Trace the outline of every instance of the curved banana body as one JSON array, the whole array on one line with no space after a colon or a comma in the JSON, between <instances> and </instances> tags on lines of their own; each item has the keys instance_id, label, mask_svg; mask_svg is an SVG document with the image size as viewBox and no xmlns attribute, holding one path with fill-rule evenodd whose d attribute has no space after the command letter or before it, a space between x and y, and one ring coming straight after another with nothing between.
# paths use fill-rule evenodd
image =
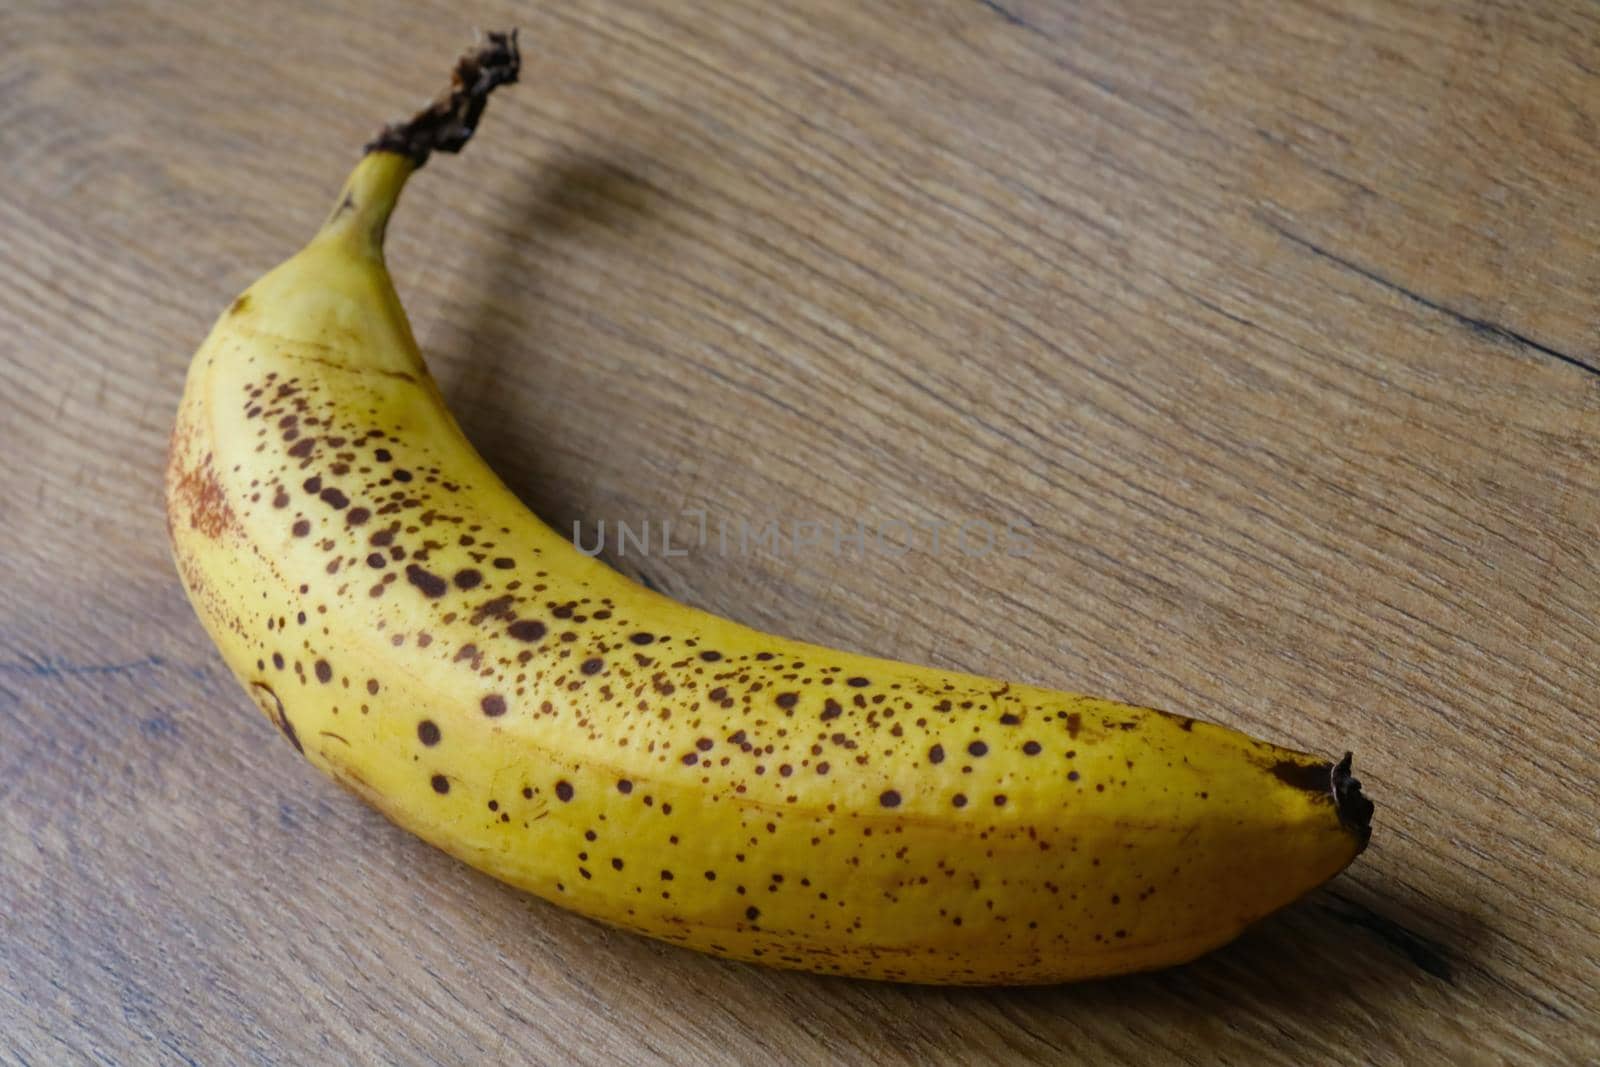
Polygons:
<instances>
[{"instance_id":1,"label":"curved banana body","mask_svg":"<svg viewBox=\"0 0 1600 1067\"><path fill-rule=\"evenodd\" d=\"M755 631L656 595L577 551L509 493L462 435L427 372L382 261L383 224L414 164L405 155L378 149L357 166L332 217L304 250L254 284L223 314L193 360L173 439L167 481L169 529L179 572L203 623L258 706L305 758L407 829L488 874L599 920L719 955L823 972L934 983L1038 983L1112 974L1182 962L1219 945L1342 870L1366 845L1369 807L1347 769L1213 725L1108 701L848 654Z\"/></svg>"}]
</instances>

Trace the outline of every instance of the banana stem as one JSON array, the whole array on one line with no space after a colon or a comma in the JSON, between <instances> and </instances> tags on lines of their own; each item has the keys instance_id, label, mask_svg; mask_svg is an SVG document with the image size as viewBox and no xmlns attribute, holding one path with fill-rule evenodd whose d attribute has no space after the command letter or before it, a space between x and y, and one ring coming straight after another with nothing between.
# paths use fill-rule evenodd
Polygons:
<instances>
[{"instance_id":1,"label":"banana stem","mask_svg":"<svg viewBox=\"0 0 1600 1067\"><path fill-rule=\"evenodd\" d=\"M457 153L471 137L484 110L489 94L498 86L516 82L521 65L515 28L505 33L491 32L458 59L450 87L407 121L388 124L364 149L365 154L346 182L335 207L322 228L320 237L353 239L373 254L380 255L388 219L408 177L425 164L433 151Z\"/></svg>"},{"instance_id":2,"label":"banana stem","mask_svg":"<svg viewBox=\"0 0 1600 1067\"><path fill-rule=\"evenodd\" d=\"M1360 840L1363 850L1370 838L1371 822L1375 807L1372 801L1363 795L1360 781L1352 775L1352 755L1348 751L1332 771L1332 791L1341 823Z\"/></svg>"},{"instance_id":3,"label":"banana stem","mask_svg":"<svg viewBox=\"0 0 1600 1067\"><path fill-rule=\"evenodd\" d=\"M391 152L408 157L419 170L434 150L457 153L471 137L486 105L489 94L498 86L516 82L520 70L517 31L513 29L504 33L490 32L476 45L461 56L453 72L451 87L406 122L388 124L365 148L366 153Z\"/></svg>"}]
</instances>

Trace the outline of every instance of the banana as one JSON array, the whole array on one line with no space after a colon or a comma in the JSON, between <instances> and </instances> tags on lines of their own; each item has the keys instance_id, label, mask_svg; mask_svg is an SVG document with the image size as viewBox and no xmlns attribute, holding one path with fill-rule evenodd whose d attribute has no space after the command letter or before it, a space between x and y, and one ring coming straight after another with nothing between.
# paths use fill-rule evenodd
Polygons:
<instances>
[{"instance_id":1,"label":"banana","mask_svg":"<svg viewBox=\"0 0 1600 1067\"><path fill-rule=\"evenodd\" d=\"M468 444L427 371L383 262L384 228L405 180L436 150L457 150L476 126L489 90L517 76L516 37L494 34L460 61L452 89L411 122L388 127L355 167L329 218L306 247L233 300L193 358L173 433L166 482L168 529L177 568L198 615L243 687L298 753L406 829L495 878L609 924L729 958L867 978L953 984L1047 983L1154 968L1193 959L1337 874L1367 845L1372 807L1349 768L1200 721L1111 701L850 654L756 631L660 596L581 553L523 506Z\"/></svg>"}]
</instances>

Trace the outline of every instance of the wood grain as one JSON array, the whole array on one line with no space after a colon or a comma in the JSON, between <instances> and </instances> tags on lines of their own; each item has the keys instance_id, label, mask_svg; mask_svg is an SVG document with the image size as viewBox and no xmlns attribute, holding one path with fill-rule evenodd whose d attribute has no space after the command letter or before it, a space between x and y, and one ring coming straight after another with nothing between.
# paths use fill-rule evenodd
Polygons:
<instances>
[{"instance_id":1,"label":"wood grain","mask_svg":"<svg viewBox=\"0 0 1600 1067\"><path fill-rule=\"evenodd\" d=\"M1032 557L695 551L615 561L692 603L796 636L1185 710L1312 750L1352 750L1379 812L1372 850L1333 885L1204 961L1167 973L1060 989L955 991L861 984L732 966L609 931L497 886L397 831L296 760L223 671L177 587L161 528L159 463L188 356L231 296L308 236L366 136L428 95L471 29L455 5L283 5L35 4L0 13L0 528L0 1057L19 1063L416 1062L420 1063L1583 1062L1600 1058L1599 790L1600 576L1600 15L1584 4L1299 0L1161 5L1010 0L484 4L471 17L522 28L528 68L464 156L430 163L391 227L391 264L426 351L471 436L535 509L562 528L706 512L715 519L1029 523Z\"/></svg>"}]
</instances>

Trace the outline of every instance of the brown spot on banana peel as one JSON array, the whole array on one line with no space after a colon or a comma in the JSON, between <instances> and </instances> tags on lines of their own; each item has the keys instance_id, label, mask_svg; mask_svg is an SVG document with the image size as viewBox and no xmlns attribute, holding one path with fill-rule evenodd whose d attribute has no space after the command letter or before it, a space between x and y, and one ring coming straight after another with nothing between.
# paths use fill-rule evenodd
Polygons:
<instances>
[{"instance_id":1,"label":"brown spot on banana peel","mask_svg":"<svg viewBox=\"0 0 1600 1067\"><path fill-rule=\"evenodd\" d=\"M405 571L408 582L417 588L428 598L435 599L443 596L449 587L447 582L440 577L415 564L409 564Z\"/></svg>"},{"instance_id":2,"label":"brown spot on banana peel","mask_svg":"<svg viewBox=\"0 0 1600 1067\"><path fill-rule=\"evenodd\" d=\"M1332 772L1334 768L1331 762L1321 761L1307 764L1284 758L1272 764L1268 769L1272 775L1285 785L1317 795L1331 795Z\"/></svg>"},{"instance_id":3,"label":"brown spot on banana peel","mask_svg":"<svg viewBox=\"0 0 1600 1067\"><path fill-rule=\"evenodd\" d=\"M224 533L238 528L238 524L227 498L226 492L213 467L211 453L207 452L199 465L185 470L178 470L172 489L172 495L188 514L190 525L209 539L220 539ZM169 520L172 501L169 499Z\"/></svg>"}]
</instances>

